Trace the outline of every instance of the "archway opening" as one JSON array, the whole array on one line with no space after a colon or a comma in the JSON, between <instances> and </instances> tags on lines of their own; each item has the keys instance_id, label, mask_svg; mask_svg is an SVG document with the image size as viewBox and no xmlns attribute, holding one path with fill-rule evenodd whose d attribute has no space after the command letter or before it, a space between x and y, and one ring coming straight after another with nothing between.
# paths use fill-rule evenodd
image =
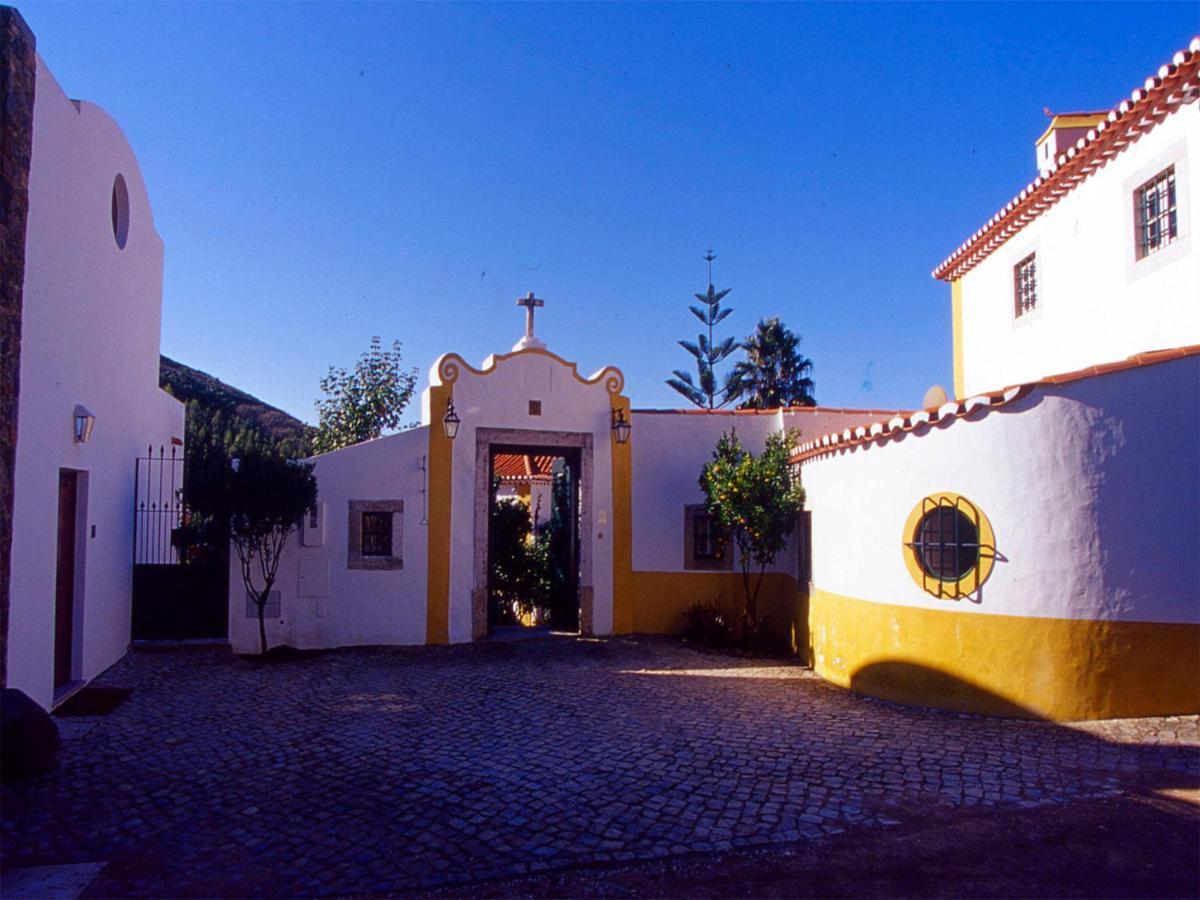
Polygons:
<instances>
[{"instance_id":1,"label":"archway opening","mask_svg":"<svg viewBox=\"0 0 1200 900\"><path fill-rule=\"evenodd\" d=\"M489 452L490 491L488 509L487 608L488 633L494 635L521 636L539 632L579 633L581 621L580 599L581 569L580 519L582 506L581 453L579 448L508 445L491 445Z\"/></svg>"}]
</instances>

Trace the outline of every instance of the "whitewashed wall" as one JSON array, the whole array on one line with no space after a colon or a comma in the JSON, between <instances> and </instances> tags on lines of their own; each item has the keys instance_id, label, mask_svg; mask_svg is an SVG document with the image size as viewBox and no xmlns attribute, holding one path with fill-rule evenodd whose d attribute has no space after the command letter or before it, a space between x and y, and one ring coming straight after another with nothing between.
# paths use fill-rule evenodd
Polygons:
<instances>
[{"instance_id":1,"label":"whitewashed wall","mask_svg":"<svg viewBox=\"0 0 1200 900\"><path fill-rule=\"evenodd\" d=\"M766 413L635 410L633 414L632 464L633 567L635 571L685 572L684 545L684 507L705 502L697 481L704 465L711 460L716 443L722 434L735 430L743 444L756 453L761 451L768 435L785 427L798 431L804 440L895 413L891 411L825 409L819 408L764 412ZM794 571L794 558L791 547L779 559L773 571Z\"/></svg>"},{"instance_id":2,"label":"whitewashed wall","mask_svg":"<svg viewBox=\"0 0 1200 900\"><path fill-rule=\"evenodd\" d=\"M462 423L453 447L449 633L451 642L470 641L472 636L472 590L476 587L474 571L476 428L561 431L592 434L593 446L592 509L581 510L592 522L591 574L593 593L593 629L598 635L612 632L612 499L611 404L606 377L592 383L581 383L572 365L538 352L524 352L502 358L489 358L481 368L487 372L481 375L462 365L453 388L454 402ZM430 411L428 391L423 398L423 422L440 428L443 410ZM440 384L439 368L448 358L444 357L431 368L430 382ZM541 416L529 414L529 400L542 400ZM615 379L623 380L614 368L608 371Z\"/></svg>"},{"instance_id":3,"label":"whitewashed wall","mask_svg":"<svg viewBox=\"0 0 1200 900\"><path fill-rule=\"evenodd\" d=\"M421 427L318 456L314 461L323 521L323 544L310 547L298 530L289 539L275 588L280 594L279 616L266 619L269 644L303 648L424 643L426 623L427 527L422 523L424 482L421 465L428 448L428 428ZM350 500L403 500L402 545L403 569L380 571L347 568ZM229 628L231 644L237 653L258 652L259 645L257 614L248 615L246 594L235 554L231 564Z\"/></svg>"},{"instance_id":4,"label":"whitewashed wall","mask_svg":"<svg viewBox=\"0 0 1200 900\"><path fill-rule=\"evenodd\" d=\"M76 596L76 679L91 679L120 658L129 645L134 457L184 434L184 407L158 389L163 251L136 158L118 125L98 106L69 100L39 57L35 99L23 313L7 682L48 707L53 697L54 636L58 474L61 467L86 472ZM115 242L111 221L111 197L115 175L122 174L128 186L130 214L127 242L123 250ZM72 422L75 404L83 404L97 417L91 443L74 444Z\"/></svg>"},{"instance_id":5,"label":"whitewashed wall","mask_svg":"<svg viewBox=\"0 0 1200 900\"><path fill-rule=\"evenodd\" d=\"M1100 363L1118 361L1140 352L1200 343L1200 258L1195 245L1200 224L1200 199L1195 182L1200 175L1200 102L1185 105L1102 168L962 278L963 312L963 375L966 396ZM1180 235L1174 244L1140 261L1135 259L1133 193L1137 187L1173 163L1176 169ZM1034 251L1037 255L1038 309L1019 318L1014 315L1013 266Z\"/></svg>"},{"instance_id":6,"label":"whitewashed wall","mask_svg":"<svg viewBox=\"0 0 1200 900\"><path fill-rule=\"evenodd\" d=\"M820 589L860 600L975 613L1036 617L1179 623L1200 623L1200 356L1103 375L1057 387L1037 388L1028 396L981 417L807 461L801 468L812 515L812 583ZM949 601L926 594L910 576L903 559L902 532L910 512L924 496L942 491L959 492L977 505L993 525L1000 559L976 598Z\"/></svg>"}]
</instances>

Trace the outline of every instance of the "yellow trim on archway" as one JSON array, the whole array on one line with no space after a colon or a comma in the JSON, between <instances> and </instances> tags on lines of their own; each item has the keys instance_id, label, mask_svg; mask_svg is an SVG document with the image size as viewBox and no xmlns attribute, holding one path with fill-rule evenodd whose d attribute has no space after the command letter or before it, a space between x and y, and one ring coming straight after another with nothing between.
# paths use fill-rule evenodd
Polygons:
<instances>
[{"instance_id":1,"label":"yellow trim on archway","mask_svg":"<svg viewBox=\"0 0 1200 900\"><path fill-rule=\"evenodd\" d=\"M426 624L426 643L431 644L444 644L449 642L449 607L450 585L452 472L453 442L445 436L441 420L442 415L452 394L452 385L436 385L430 387L430 417L428 459L427 463L428 493Z\"/></svg>"},{"instance_id":2,"label":"yellow trim on archway","mask_svg":"<svg viewBox=\"0 0 1200 900\"><path fill-rule=\"evenodd\" d=\"M610 448L612 463L612 521L611 526L613 562L613 632L617 634L631 633L634 629L632 556L632 506L631 501L632 485L632 442L638 438L633 428L626 444L618 444L614 433L610 431ZM611 411L623 410L626 420L632 422L631 405L629 399L617 393L611 396Z\"/></svg>"}]
</instances>

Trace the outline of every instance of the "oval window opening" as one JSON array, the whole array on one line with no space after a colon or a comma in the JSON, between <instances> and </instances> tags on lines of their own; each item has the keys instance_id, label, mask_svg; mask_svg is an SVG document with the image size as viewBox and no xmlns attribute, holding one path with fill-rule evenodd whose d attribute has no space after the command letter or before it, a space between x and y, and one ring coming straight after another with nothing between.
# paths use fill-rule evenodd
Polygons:
<instances>
[{"instance_id":1,"label":"oval window opening","mask_svg":"<svg viewBox=\"0 0 1200 900\"><path fill-rule=\"evenodd\" d=\"M123 249L127 243L129 224L129 200L127 186L122 174L118 174L115 178L112 191L111 208L112 226L114 238L119 248Z\"/></svg>"}]
</instances>

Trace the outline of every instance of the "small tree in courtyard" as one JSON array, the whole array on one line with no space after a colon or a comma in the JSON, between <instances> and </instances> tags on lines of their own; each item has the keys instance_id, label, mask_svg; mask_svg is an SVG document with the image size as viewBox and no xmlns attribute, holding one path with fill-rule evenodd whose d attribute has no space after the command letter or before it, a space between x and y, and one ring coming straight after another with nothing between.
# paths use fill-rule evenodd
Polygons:
<instances>
[{"instance_id":1,"label":"small tree in courtyard","mask_svg":"<svg viewBox=\"0 0 1200 900\"><path fill-rule=\"evenodd\" d=\"M413 397L417 380L417 371L402 369L401 342L394 341L390 350L383 349L380 338L372 337L368 351L362 354L352 372L340 367L331 367L319 385L326 397L316 402L319 420L313 447L317 453L323 453L382 436L384 431L399 427L403 411Z\"/></svg>"},{"instance_id":2,"label":"small tree in courtyard","mask_svg":"<svg viewBox=\"0 0 1200 900\"><path fill-rule=\"evenodd\" d=\"M727 532L738 550L745 597L742 621L743 636L749 636L758 625L757 602L767 566L772 565L787 543L803 505L804 495L798 479L792 475L788 459L794 435L785 431L770 434L762 453L756 457L740 443L735 431L724 435L718 441L711 461L704 466L698 483L706 496L707 510ZM752 582L751 571L757 565L757 579Z\"/></svg>"},{"instance_id":3,"label":"small tree in courtyard","mask_svg":"<svg viewBox=\"0 0 1200 900\"><path fill-rule=\"evenodd\" d=\"M265 624L265 607L276 579L286 540L317 500L317 484L310 465L292 461L270 453L253 453L235 460L228 473L226 488L230 538L238 558L243 582L248 596L255 604L258 617L261 653L266 655L268 648Z\"/></svg>"}]
</instances>

